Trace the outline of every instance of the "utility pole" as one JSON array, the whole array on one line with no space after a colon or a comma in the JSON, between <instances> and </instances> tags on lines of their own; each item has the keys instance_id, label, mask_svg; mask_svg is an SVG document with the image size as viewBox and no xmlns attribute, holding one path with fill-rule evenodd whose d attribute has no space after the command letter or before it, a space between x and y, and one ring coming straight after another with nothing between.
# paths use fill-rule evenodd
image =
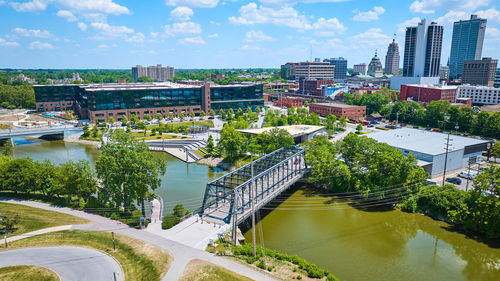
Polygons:
<instances>
[{"instance_id":1,"label":"utility pole","mask_svg":"<svg viewBox=\"0 0 500 281\"><path fill-rule=\"evenodd\" d=\"M112 236L113 247L113 251L116 251L115 242L114 236L114 232L111 232Z\"/></svg>"},{"instance_id":2,"label":"utility pole","mask_svg":"<svg viewBox=\"0 0 500 281\"><path fill-rule=\"evenodd\" d=\"M250 196L252 211L252 231L253 251L253 256L256 257L256 252L255 233L255 204L253 188L253 178L254 174L253 167L253 154L251 151L251 172L250 191Z\"/></svg>"},{"instance_id":3,"label":"utility pole","mask_svg":"<svg viewBox=\"0 0 500 281\"><path fill-rule=\"evenodd\" d=\"M468 191L469 182L470 176L471 162L469 159L468 164L468 173L466 187L466 191Z\"/></svg>"},{"instance_id":4,"label":"utility pole","mask_svg":"<svg viewBox=\"0 0 500 281\"><path fill-rule=\"evenodd\" d=\"M448 133L447 138L446 147L445 158L443 174L442 182L442 186L444 186L445 182L446 171L447 165L447 161L449 146L450 137L450 133Z\"/></svg>"}]
</instances>

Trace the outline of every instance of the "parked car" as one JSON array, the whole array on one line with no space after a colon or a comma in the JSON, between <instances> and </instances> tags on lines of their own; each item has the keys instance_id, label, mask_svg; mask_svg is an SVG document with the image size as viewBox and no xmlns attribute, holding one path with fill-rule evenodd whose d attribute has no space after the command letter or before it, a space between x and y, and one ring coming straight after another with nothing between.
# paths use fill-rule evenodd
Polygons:
<instances>
[{"instance_id":1,"label":"parked car","mask_svg":"<svg viewBox=\"0 0 500 281\"><path fill-rule=\"evenodd\" d=\"M462 181L460 178L456 177L449 177L451 178L446 178L446 181L454 184L459 185L463 182Z\"/></svg>"},{"instance_id":2,"label":"parked car","mask_svg":"<svg viewBox=\"0 0 500 281\"><path fill-rule=\"evenodd\" d=\"M374 124L380 124L380 122L376 121L372 121L369 123Z\"/></svg>"},{"instance_id":3,"label":"parked car","mask_svg":"<svg viewBox=\"0 0 500 281\"><path fill-rule=\"evenodd\" d=\"M440 129L434 128L430 129L431 132L440 132Z\"/></svg>"},{"instance_id":4,"label":"parked car","mask_svg":"<svg viewBox=\"0 0 500 281\"><path fill-rule=\"evenodd\" d=\"M368 126L367 124L367 127L371 127L370 128L375 126L373 124L369 124Z\"/></svg>"},{"instance_id":5,"label":"parked car","mask_svg":"<svg viewBox=\"0 0 500 281\"><path fill-rule=\"evenodd\" d=\"M366 125L368 125L371 124L367 121L360 121L361 124Z\"/></svg>"},{"instance_id":6,"label":"parked car","mask_svg":"<svg viewBox=\"0 0 500 281\"><path fill-rule=\"evenodd\" d=\"M463 171L459 173L458 176L466 179L474 179L477 175L479 173L472 171L470 173L466 171Z\"/></svg>"}]
</instances>

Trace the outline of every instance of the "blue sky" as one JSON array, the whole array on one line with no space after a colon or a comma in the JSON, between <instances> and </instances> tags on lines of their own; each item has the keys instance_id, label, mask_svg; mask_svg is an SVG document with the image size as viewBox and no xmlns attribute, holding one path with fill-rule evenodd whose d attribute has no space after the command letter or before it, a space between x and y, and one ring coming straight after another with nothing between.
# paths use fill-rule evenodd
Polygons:
<instances>
[{"instance_id":1,"label":"blue sky","mask_svg":"<svg viewBox=\"0 0 500 281\"><path fill-rule=\"evenodd\" d=\"M355 63L369 62L377 48L383 63L388 45L394 36L400 45L401 57L403 53L404 26L415 25L422 18L436 20L444 25L444 36L442 64L446 64L450 51L450 44L453 21L469 18L471 13L476 13L488 20L483 56L500 58L500 1L486 0L390 0L384 1L360 0L134 0L0 0L0 68L128 68L136 64L151 65L159 63L180 68L224 68L277 67L286 62L309 60L311 49L313 57L346 57L350 68Z\"/></svg>"}]
</instances>

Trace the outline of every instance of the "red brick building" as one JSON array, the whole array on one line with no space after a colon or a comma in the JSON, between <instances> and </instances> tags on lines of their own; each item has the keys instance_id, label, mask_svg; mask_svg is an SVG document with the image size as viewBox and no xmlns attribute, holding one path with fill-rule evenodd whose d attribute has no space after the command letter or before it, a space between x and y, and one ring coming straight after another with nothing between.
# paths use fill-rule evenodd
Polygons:
<instances>
[{"instance_id":1,"label":"red brick building","mask_svg":"<svg viewBox=\"0 0 500 281\"><path fill-rule=\"evenodd\" d=\"M349 119L349 118L360 119L364 119L366 115L366 106L357 106L349 105L341 103L313 103L309 105L309 112L318 114L322 116L326 116L332 114L339 118L343 116Z\"/></svg>"},{"instance_id":2,"label":"red brick building","mask_svg":"<svg viewBox=\"0 0 500 281\"><path fill-rule=\"evenodd\" d=\"M326 85L330 85L334 84L334 80L309 80L301 79L299 82L299 87L297 91L297 93L302 95L319 96L324 96L323 92L322 87Z\"/></svg>"},{"instance_id":3,"label":"red brick building","mask_svg":"<svg viewBox=\"0 0 500 281\"><path fill-rule=\"evenodd\" d=\"M294 108L302 107L303 102L301 98L297 98L280 96L276 102L275 100L273 104L276 106L283 107L289 107L287 108L296 107Z\"/></svg>"},{"instance_id":4,"label":"red brick building","mask_svg":"<svg viewBox=\"0 0 500 281\"><path fill-rule=\"evenodd\" d=\"M401 88L399 101L409 100L416 101L424 104L432 101L443 100L449 101L450 103L454 103L456 98L457 86L428 85L402 85Z\"/></svg>"}]
</instances>

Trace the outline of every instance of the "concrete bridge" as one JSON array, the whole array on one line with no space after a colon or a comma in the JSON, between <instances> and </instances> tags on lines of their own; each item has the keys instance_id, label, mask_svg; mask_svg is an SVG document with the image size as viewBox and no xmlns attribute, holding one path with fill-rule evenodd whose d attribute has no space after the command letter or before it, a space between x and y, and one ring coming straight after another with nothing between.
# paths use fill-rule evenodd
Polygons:
<instances>
[{"instance_id":1,"label":"concrete bridge","mask_svg":"<svg viewBox=\"0 0 500 281\"><path fill-rule=\"evenodd\" d=\"M204 249L210 240L215 240L219 236L233 229L237 229L239 225L252 215L251 203L253 198L255 213L303 177L307 170L307 166L304 157L304 149L297 147L288 147L279 149L254 161L207 184L203 201L201 208L193 215L167 231L163 231L161 235L195 248ZM233 239L236 239L236 231L233 231ZM253 197L249 196L252 189ZM252 163L253 165L253 178L252 175Z\"/></svg>"},{"instance_id":2,"label":"concrete bridge","mask_svg":"<svg viewBox=\"0 0 500 281\"><path fill-rule=\"evenodd\" d=\"M38 136L43 139L51 139L49 140L58 139L64 139L65 132L69 130L81 130L81 128L67 127L38 127L34 128L24 128L6 129L0 130L0 144L2 141L4 142L8 139L15 137Z\"/></svg>"}]
</instances>

